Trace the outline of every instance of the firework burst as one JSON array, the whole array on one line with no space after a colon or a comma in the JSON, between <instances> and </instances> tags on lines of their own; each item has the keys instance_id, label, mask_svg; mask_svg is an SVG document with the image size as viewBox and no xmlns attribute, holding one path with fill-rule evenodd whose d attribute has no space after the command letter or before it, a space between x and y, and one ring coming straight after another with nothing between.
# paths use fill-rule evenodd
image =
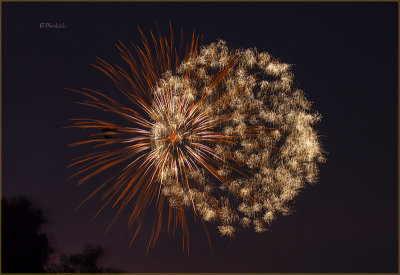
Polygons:
<instances>
[{"instance_id":1,"label":"firework burst","mask_svg":"<svg viewBox=\"0 0 400 275\"><path fill-rule=\"evenodd\" d=\"M278 213L290 213L289 203L305 185L316 181L318 172L317 163L325 161L317 134L312 127L321 117L311 110L311 106L301 90L293 87L293 77L289 65L280 62L264 52L259 52L255 49L230 49L223 40L199 48L199 36L194 34L181 55L182 43L176 47L171 26L170 38L150 32L149 41L141 30L142 45L133 45L135 57L122 42L117 47L129 70L110 64L99 58L94 66L107 75L126 99L123 104L103 93L91 89L73 90L87 97L81 104L116 114L125 119L124 125L93 119L75 118L73 127L97 129L97 133L90 136L88 140L77 142L71 146L95 143L93 153L75 159L71 166L79 166L79 171L73 176L81 176L79 184L114 166L120 166L120 172L111 180L100 185L87 199L102 190L104 204L97 214L106 206L119 207L112 224L125 207L130 207L129 227L136 225L135 238L140 230L145 210L155 205L157 213L148 247L157 240L163 223L164 202L168 205L168 227L180 225L184 234L183 245L188 244L189 236L185 211L190 209L202 221L216 222L222 235L233 236L238 226L246 227L253 226L256 232L263 232ZM98 149L111 145L112 149L104 150Z\"/></svg>"}]
</instances>

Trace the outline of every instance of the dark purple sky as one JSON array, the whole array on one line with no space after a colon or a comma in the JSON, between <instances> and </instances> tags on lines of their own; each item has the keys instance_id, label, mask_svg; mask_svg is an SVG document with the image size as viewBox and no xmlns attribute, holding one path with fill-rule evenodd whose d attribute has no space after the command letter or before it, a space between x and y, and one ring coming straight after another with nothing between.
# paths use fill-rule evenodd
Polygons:
<instances>
[{"instance_id":1,"label":"dark purple sky","mask_svg":"<svg viewBox=\"0 0 400 275\"><path fill-rule=\"evenodd\" d=\"M42 208L49 222L45 229L55 250L54 259L60 253L78 253L86 243L98 244L105 247L107 253L102 264L130 272L397 272L397 266L397 45L397 3L173 3L6 3L2 2L2 197L27 194ZM209 249L203 229L199 223L191 225L191 253L188 257L182 250L179 233L175 239L163 232L156 247L146 256L147 237L143 233L129 249L129 239L123 235L126 229L126 216L122 217L108 233L103 234L114 213L108 209L97 220L90 219L100 205L99 200L91 200L77 212L73 210L97 184L96 180L77 188L74 180L66 180L75 170L66 167L79 151L65 146L82 138L82 131L61 128L69 124L69 118L87 115L86 109L73 104L79 97L63 89L86 87L116 92L105 77L90 66L97 55L113 63L122 63L113 44L119 40L139 42L137 25L147 29L153 27L156 19L161 27L168 23L169 18L177 29L194 30L204 34L204 44L222 38L236 47L256 47L294 65L295 83L303 89L323 118L318 126L324 147L328 151L327 162L321 166L320 182L306 188L296 200L296 214L277 218L269 232L257 234L251 230L239 232L234 240L219 237L212 223L209 228L214 251ZM38 28L41 22L65 23L67 29L55 30ZM152 226L149 221L144 227L144 232Z\"/></svg>"}]
</instances>

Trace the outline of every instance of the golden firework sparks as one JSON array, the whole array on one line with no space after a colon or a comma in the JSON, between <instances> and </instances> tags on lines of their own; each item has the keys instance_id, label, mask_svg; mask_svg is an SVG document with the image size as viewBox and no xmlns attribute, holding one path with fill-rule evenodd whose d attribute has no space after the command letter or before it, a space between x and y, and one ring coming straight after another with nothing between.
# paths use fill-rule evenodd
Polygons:
<instances>
[{"instance_id":1,"label":"golden firework sparks","mask_svg":"<svg viewBox=\"0 0 400 275\"><path fill-rule=\"evenodd\" d=\"M170 24L170 39L150 31L150 42L141 30L142 45L132 45L136 54L136 58L123 43L116 44L121 56L129 68L129 72L117 65L113 66L99 58L94 66L107 75L126 99L122 104L104 93L90 89L72 90L88 97L81 104L116 114L125 119L125 125L92 119L77 118L72 127L97 129L103 132L89 136L88 140L73 143L72 146L94 143L94 152L76 159L70 166L79 166L79 170L74 176L81 176L79 184L114 166L122 167L112 180L99 186L88 198L103 190L104 205L96 215L106 206L118 207L117 213L111 224L128 205L130 210L129 227L137 225L132 242L139 232L146 209L155 204L157 213L149 243L149 248L158 239L163 221L164 201L168 202L168 227L180 225L183 232L183 245L188 244L189 238L185 209L190 209L203 221L215 221L222 235L233 236L238 226L248 227L252 225L257 232L263 232L278 213L290 213L288 204L305 184L315 182L318 174L317 163L325 161L317 134L312 127L321 117L311 110L311 105L302 91L293 87L293 77L289 65L280 62L264 52L259 52L255 49L230 49L223 40L199 48L199 36L194 33L182 56L174 42L174 36ZM99 149L113 144L110 150ZM121 145L116 150L115 144Z\"/></svg>"}]
</instances>

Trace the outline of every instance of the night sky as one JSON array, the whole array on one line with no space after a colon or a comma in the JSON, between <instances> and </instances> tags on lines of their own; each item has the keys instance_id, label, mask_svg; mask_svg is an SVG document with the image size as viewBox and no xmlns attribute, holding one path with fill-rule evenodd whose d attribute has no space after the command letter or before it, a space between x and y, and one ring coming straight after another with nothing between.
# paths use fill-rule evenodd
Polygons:
<instances>
[{"instance_id":1,"label":"night sky","mask_svg":"<svg viewBox=\"0 0 400 275\"><path fill-rule=\"evenodd\" d=\"M54 262L60 253L79 253L86 243L102 245L107 251L101 265L130 272L397 272L397 74L397 3L123 3L6 3L2 2L2 197L28 195L43 211L49 222L44 228L55 251L51 258ZM76 179L67 180L76 170L65 167L82 151L66 146L85 137L86 131L62 128L71 124L68 119L89 115L89 109L72 103L82 98L64 89L85 87L106 91L112 94L119 93L103 74L90 66L98 56L112 63L123 63L114 45L118 40L139 42L138 25L147 31L157 22L161 29L166 29L170 18L178 33L181 27L188 35L193 29L204 34L204 45L221 38L234 47L255 47L293 65L296 86L303 89L316 110L322 115L322 121L316 126L327 154L327 163L320 165L320 181L303 190L295 203L296 213L289 216L279 216L272 224L270 231L258 234L251 229L238 232L235 239L221 238L212 223L208 225L213 249L210 250L201 223L190 224L190 256L182 251L180 235L173 236L163 231L155 248L146 256L148 235L142 233L129 249L129 238L125 235L128 212L124 214L106 235L104 231L114 215L113 211L107 210L95 220L90 219L102 203L96 197L77 211L73 209L105 178L99 177L80 187L76 187ZM42 22L65 23L66 29L39 29ZM150 231L152 223L149 218L142 231Z\"/></svg>"}]
</instances>

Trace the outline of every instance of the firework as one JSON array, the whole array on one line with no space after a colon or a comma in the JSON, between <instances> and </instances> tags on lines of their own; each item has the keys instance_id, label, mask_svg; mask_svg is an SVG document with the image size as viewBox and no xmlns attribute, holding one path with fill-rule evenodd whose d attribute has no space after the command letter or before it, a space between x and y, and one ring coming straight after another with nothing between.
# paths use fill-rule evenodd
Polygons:
<instances>
[{"instance_id":1,"label":"firework","mask_svg":"<svg viewBox=\"0 0 400 275\"><path fill-rule=\"evenodd\" d=\"M311 110L311 104L305 97L303 91L294 87L290 65L282 63L265 52L260 52L256 49L230 49L225 41L221 40L206 46L199 47L199 36L193 35L183 54L174 43L174 37L171 26L170 39L150 32L149 41L142 32L142 45L133 45L137 58L121 42L117 46L129 70L114 66L101 59L94 66L106 74L125 97L124 103L118 102L110 95L89 89L73 90L86 96L87 100L79 103L121 116L126 123L120 124L93 119L75 118L73 127L94 129L98 131L87 140L72 144L72 146L95 143L93 153L77 158L70 166L79 166L80 184L105 170L118 165L120 170L113 179L100 185L88 198L102 190L104 205L96 215L106 206L118 207L116 219L123 209L129 207L130 212L129 227L137 225L132 241L139 232L145 210L150 207L155 207L157 213L149 245L153 245L158 238L163 221L164 202L168 205L168 227L180 225L184 234L183 245L188 244L189 235L185 213L190 211L202 221L215 222L222 235L233 236L238 227L253 227L256 232L263 232L279 213L287 214L291 212L289 203L307 183L315 183L318 173L317 163L325 161L317 134L312 126L320 119L320 115ZM103 146L112 148L102 150Z\"/></svg>"}]
</instances>

